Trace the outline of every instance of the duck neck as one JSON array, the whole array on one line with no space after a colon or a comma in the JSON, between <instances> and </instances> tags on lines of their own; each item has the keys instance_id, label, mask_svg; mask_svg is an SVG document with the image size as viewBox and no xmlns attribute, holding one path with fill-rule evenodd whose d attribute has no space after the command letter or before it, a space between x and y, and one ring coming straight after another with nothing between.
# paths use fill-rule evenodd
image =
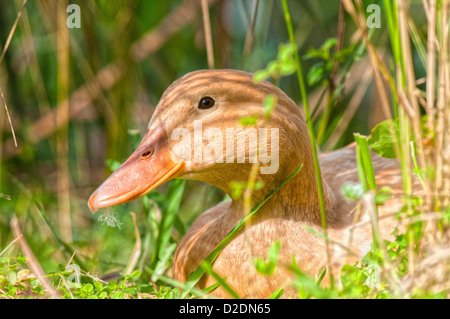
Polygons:
<instances>
[{"instance_id":1,"label":"duck neck","mask_svg":"<svg viewBox=\"0 0 450 319\"><path fill-rule=\"evenodd\" d=\"M258 189L246 188L243 192L240 197L234 199L230 210L236 215L236 219L239 219L250 212L252 208L263 201L273 192L277 190L258 211L256 220L261 220L271 218L277 218L292 219L310 223L321 226L322 222L318 189L312 155L302 159L298 154L292 158L287 158L280 165L280 170L275 174L260 174L256 177L263 183L264 187L258 191ZM338 227L348 222L344 216L339 216L340 196L334 194L324 178L321 175L322 180L323 194L327 225L331 227ZM279 188L297 168L302 163L300 171L288 181L280 188ZM232 189L221 187L230 195L232 195ZM249 171L245 171L241 176L250 176Z\"/></svg>"},{"instance_id":2,"label":"duck neck","mask_svg":"<svg viewBox=\"0 0 450 319\"><path fill-rule=\"evenodd\" d=\"M274 193L261 209L262 218L285 218L308 222L318 225L322 225L322 221L319 196L314 166L309 163L300 163L296 166L290 165L283 174L276 176L263 176L263 182L266 186L262 192L254 192L252 199L252 207L264 200L268 195L281 186L298 167L298 165L302 164L301 170ZM342 223L336 213L337 199L321 175L322 180L323 194L323 198L327 222L330 225L336 225ZM240 206L245 205L245 198L238 199Z\"/></svg>"},{"instance_id":3,"label":"duck neck","mask_svg":"<svg viewBox=\"0 0 450 319\"><path fill-rule=\"evenodd\" d=\"M255 168L255 164L245 163L239 164L235 163L216 165L205 168L195 174L195 179L207 182L221 189L233 198L230 213L236 215L234 219L239 220L255 206L263 201L273 192L277 190L258 211L258 218L281 218L292 219L322 225L322 220L314 162L306 125L302 120L292 121L292 125L285 125L285 131L281 134L279 143L280 147L278 170L272 174L263 174L261 170ZM343 204L342 196L331 189L321 173L322 186L327 225L339 227L347 222L347 218L340 215L340 209ZM300 165L302 165L301 170L280 188L279 188ZM236 197L233 181L236 186L242 190L241 195ZM263 184L262 188L251 187L253 178L256 185Z\"/></svg>"}]
</instances>

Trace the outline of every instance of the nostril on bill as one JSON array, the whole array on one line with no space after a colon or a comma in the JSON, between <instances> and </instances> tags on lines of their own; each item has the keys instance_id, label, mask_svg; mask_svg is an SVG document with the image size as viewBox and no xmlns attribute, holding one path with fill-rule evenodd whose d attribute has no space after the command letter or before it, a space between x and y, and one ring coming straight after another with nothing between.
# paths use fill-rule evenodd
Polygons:
<instances>
[{"instance_id":1,"label":"nostril on bill","mask_svg":"<svg viewBox=\"0 0 450 319\"><path fill-rule=\"evenodd\" d=\"M146 158L150 157L153 153L153 148L150 149L145 151L141 154L141 158Z\"/></svg>"}]
</instances>

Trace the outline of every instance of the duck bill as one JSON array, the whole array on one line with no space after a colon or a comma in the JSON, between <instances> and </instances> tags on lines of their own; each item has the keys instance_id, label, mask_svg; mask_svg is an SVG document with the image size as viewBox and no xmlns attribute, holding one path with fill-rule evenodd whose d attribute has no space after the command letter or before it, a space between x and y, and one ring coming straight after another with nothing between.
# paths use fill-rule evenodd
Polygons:
<instances>
[{"instance_id":1,"label":"duck bill","mask_svg":"<svg viewBox=\"0 0 450 319\"><path fill-rule=\"evenodd\" d=\"M152 131L146 134L133 154L102 184L97 189L89 198L88 205L91 211L95 211L102 208L128 202L144 195L163 183L179 175L185 163L175 155L170 147L164 123L162 123Z\"/></svg>"}]
</instances>

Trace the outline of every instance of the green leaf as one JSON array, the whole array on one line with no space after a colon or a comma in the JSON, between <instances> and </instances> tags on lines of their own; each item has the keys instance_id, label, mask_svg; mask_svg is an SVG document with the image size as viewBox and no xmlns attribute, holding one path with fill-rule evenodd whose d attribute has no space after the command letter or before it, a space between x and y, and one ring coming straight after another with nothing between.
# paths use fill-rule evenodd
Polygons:
<instances>
[{"instance_id":1,"label":"green leaf","mask_svg":"<svg viewBox=\"0 0 450 319\"><path fill-rule=\"evenodd\" d=\"M301 270L297 266L294 255L292 257L292 265L288 268L295 274L295 278L292 284L297 290L300 298L311 298L311 297L319 299L331 298L335 298L334 292L331 290L327 290L319 286L319 284L315 282L315 280L307 275Z\"/></svg>"},{"instance_id":2,"label":"green leaf","mask_svg":"<svg viewBox=\"0 0 450 319\"><path fill-rule=\"evenodd\" d=\"M278 68L279 68L278 61L276 60L269 62L266 69L270 76L275 77L277 76Z\"/></svg>"},{"instance_id":3,"label":"green leaf","mask_svg":"<svg viewBox=\"0 0 450 319\"><path fill-rule=\"evenodd\" d=\"M107 289L110 291L112 291L119 288L118 287L117 281L113 280L109 282L108 281Z\"/></svg>"},{"instance_id":4,"label":"green leaf","mask_svg":"<svg viewBox=\"0 0 450 319\"><path fill-rule=\"evenodd\" d=\"M98 281L95 281L93 284L93 285L95 288L97 292L99 292L103 290L104 288L102 283Z\"/></svg>"},{"instance_id":5,"label":"green leaf","mask_svg":"<svg viewBox=\"0 0 450 319\"><path fill-rule=\"evenodd\" d=\"M360 269L353 265L343 265L341 272L341 281L343 290L348 297L361 297L367 292L368 288L363 284L367 279L367 275Z\"/></svg>"},{"instance_id":6,"label":"green leaf","mask_svg":"<svg viewBox=\"0 0 450 319\"><path fill-rule=\"evenodd\" d=\"M255 182L253 186L253 190L259 190L263 188L264 184L264 182L260 180L259 180Z\"/></svg>"},{"instance_id":7,"label":"green leaf","mask_svg":"<svg viewBox=\"0 0 450 319\"><path fill-rule=\"evenodd\" d=\"M86 283L88 284L83 285L82 289L81 287L82 292L87 293L85 294L90 295L94 290L94 286L90 283Z\"/></svg>"},{"instance_id":8,"label":"green leaf","mask_svg":"<svg viewBox=\"0 0 450 319\"><path fill-rule=\"evenodd\" d=\"M293 55L295 51L295 47L289 43L287 44L283 44L279 46L279 50L278 52L277 59L270 61L267 65L265 69L256 71L253 76L253 80L256 84L270 77L277 80L282 76L290 75L296 72L296 66L295 61Z\"/></svg>"},{"instance_id":9,"label":"green leaf","mask_svg":"<svg viewBox=\"0 0 450 319\"><path fill-rule=\"evenodd\" d=\"M27 261L26 257L21 254L23 253L19 253L18 257L15 257L16 262L20 264L25 264Z\"/></svg>"},{"instance_id":10,"label":"green leaf","mask_svg":"<svg viewBox=\"0 0 450 319\"><path fill-rule=\"evenodd\" d=\"M233 199L237 199L240 198L243 192L243 191L246 187L247 183L242 181L231 181L229 184L229 185L231 189L231 196Z\"/></svg>"},{"instance_id":11,"label":"green leaf","mask_svg":"<svg viewBox=\"0 0 450 319\"><path fill-rule=\"evenodd\" d=\"M381 187L377 192L375 196L375 203L378 205L380 205L385 204L383 203L391 198L392 198L392 189L389 187Z\"/></svg>"},{"instance_id":12,"label":"green leaf","mask_svg":"<svg viewBox=\"0 0 450 319\"><path fill-rule=\"evenodd\" d=\"M292 59L293 58L293 54L295 50L295 47L290 43L286 43L288 44L281 44L279 47L279 51L277 56L277 60L281 62L284 62Z\"/></svg>"},{"instance_id":13,"label":"green leaf","mask_svg":"<svg viewBox=\"0 0 450 319\"><path fill-rule=\"evenodd\" d=\"M281 62L280 61L279 68L280 74L284 76L287 76L292 74L295 73L296 69L296 67L295 63L293 59L292 59Z\"/></svg>"},{"instance_id":14,"label":"green leaf","mask_svg":"<svg viewBox=\"0 0 450 319\"><path fill-rule=\"evenodd\" d=\"M98 296L99 299L106 299L108 295L107 292L103 291L104 292L101 292Z\"/></svg>"},{"instance_id":15,"label":"green leaf","mask_svg":"<svg viewBox=\"0 0 450 319\"><path fill-rule=\"evenodd\" d=\"M395 132L396 136L399 136L399 128L398 119L393 120L387 120L380 123L373 129L369 138L368 142L373 152L374 152L385 158L396 158L397 156L395 149L396 137L390 133Z\"/></svg>"},{"instance_id":16,"label":"green leaf","mask_svg":"<svg viewBox=\"0 0 450 319\"><path fill-rule=\"evenodd\" d=\"M278 299L283 295L284 291L282 288L278 288L276 291L269 296L269 299Z\"/></svg>"},{"instance_id":17,"label":"green leaf","mask_svg":"<svg viewBox=\"0 0 450 319\"><path fill-rule=\"evenodd\" d=\"M135 270L131 273L130 277L134 280L140 279L139 278L141 275L141 271L137 270Z\"/></svg>"},{"instance_id":18,"label":"green leaf","mask_svg":"<svg viewBox=\"0 0 450 319\"><path fill-rule=\"evenodd\" d=\"M335 59L340 63L344 62L347 58L352 58L357 54L355 51L356 47L356 43L352 43L348 48L344 48L335 54Z\"/></svg>"},{"instance_id":19,"label":"green leaf","mask_svg":"<svg viewBox=\"0 0 450 319\"><path fill-rule=\"evenodd\" d=\"M117 161L111 159L107 159L106 162L106 164L111 171L114 171L118 169L121 165L121 163Z\"/></svg>"},{"instance_id":20,"label":"green leaf","mask_svg":"<svg viewBox=\"0 0 450 319\"><path fill-rule=\"evenodd\" d=\"M261 82L265 80L271 76L270 72L264 69L265 70L259 70L254 73L253 77L253 81L256 83L257 83Z\"/></svg>"},{"instance_id":21,"label":"green leaf","mask_svg":"<svg viewBox=\"0 0 450 319\"><path fill-rule=\"evenodd\" d=\"M31 286L35 288L39 287L40 285L40 281L37 279L33 280L30 282L30 284Z\"/></svg>"},{"instance_id":22,"label":"green leaf","mask_svg":"<svg viewBox=\"0 0 450 319\"><path fill-rule=\"evenodd\" d=\"M254 114L254 115L248 117L244 117L239 120L239 123L244 126L248 126L255 125L257 122L259 118L258 114Z\"/></svg>"},{"instance_id":23,"label":"green leaf","mask_svg":"<svg viewBox=\"0 0 450 319\"><path fill-rule=\"evenodd\" d=\"M289 44L285 44L280 46L279 48L279 52L277 57L278 69L281 75L285 75L284 76L293 74L296 70L296 67L293 55L295 51L295 47L290 43Z\"/></svg>"},{"instance_id":24,"label":"green leaf","mask_svg":"<svg viewBox=\"0 0 450 319\"><path fill-rule=\"evenodd\" d=\"M263 102L263 105L265 113L265 118L268 119L269 119L274 108L276 104L277 100L276 96L271 94L270 94L266 96Z\"/></svg>"},{"instance_id":25,"label":"green leaf","mask_svg":"<svg viewBox=\"0 0 450 319\"><path fill-rule=\"evenodd\" d=\"M323 44L322 43L321 49L328 51L337 44L337 39L335 38L327 38Z\"/></svg>"},{"instance_id":26,"label":"green leaf","mask_svg":"<svg viewBox=\"0 0 450 319\"><path fill-rule=\"evenodd\" d=\"M305 60L317 58L327 61L329 58L329 53L321 49L309 49L305 55L304 54L304 58Z\"/></svg>"},{"instance_id":27,"label":"green leaf","mask_svg":"<svg viewBox=\"0 0 450 319\"><path fill-rule=\"evenodd\" d=\"M113 299L124 299L124 293L121 291L117 291L115 292L112 294L111 294L110 298Z\"/></svg>"},{"instance_id":28,"label":"green leaf","mask_svg":"<svg viewBox=\"0 0 450 319\"><path fill-rule=\"evenodd\" d=\"M273 275L274 272L278 263L278 259L281 243L280 241L277 241L273 243L269 249L267 258L267 262L259 258L255 258L254 261L256 269L258 272L264 275L269 276Z\"/></svg>"},{"instance_id":29,"label":"green leaf","mask_svg":"<svg viewBox=\"0 0 450 319\"><path fill-rule=\"evenodd\" d=\"M365 192L363 187L361 183L349 183L342 186L341 190L342 194L348 199L357 200L361 199Z\"/></svg>"},{"instance_id":30,"label":"green leaf","mask_svg":"<svg viewBox=\"0 0 450 319\"><path fill-rule=\"evenodd\" d=\"M17 281L17 275L15 271L10 271L6 273L6 278L8 282L12 285L14 285Z\"/></svg>"},{"instance_id":31,"label":"green leaf","mask_svg":"<svg viewBox=\"0 0 450 319\"><path fill-rule=\"evenodd\" d=\"M236 199L240 198L243 192L247 187L248 185L246 181L231 181L229 184L231 191L231 198ZM263 181L256 181L253 186L253 190L261 190L264 185Z\"/></svg>"},{"instance_id":32,"label":"green leaf","mask_svg":"<svg viewBox=\"0 0 450 319\"><path fill-rule=\"evenodd\" d=\"M309 86L313 86L313 85L318 83L319 82L323 79L324 71L324 63L322 62L318 62L312 66L308 72L307 77L307 81Z\"/></svg>"}]
</instances>

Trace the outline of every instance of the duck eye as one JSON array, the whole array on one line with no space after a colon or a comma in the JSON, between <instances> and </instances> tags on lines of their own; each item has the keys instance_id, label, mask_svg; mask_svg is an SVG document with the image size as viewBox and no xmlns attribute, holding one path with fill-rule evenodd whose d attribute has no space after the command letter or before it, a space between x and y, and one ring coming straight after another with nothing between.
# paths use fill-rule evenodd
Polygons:
<instances>
[{"instance_id":1,"label":"duck eye","mask_svg":"<svg viewBox=\"0 0 450 319\"><path fill-rule=\"evenodd\" d=\"M146 158L150 157L153 153L153 148L151 149L146 151L141 154L141 158Z\"/></svg>"},{"instance_id":2,"label":"duck eye","mask_svg":"<svg viewBox=\"0 0 450 319\"><path fill-rule=\"evenodd\" d=\"M208 109L212 107L215 103L214 99L210 97L203 97L200 101L198 107L200 109Z\"/></svg>"}]
</instances>

